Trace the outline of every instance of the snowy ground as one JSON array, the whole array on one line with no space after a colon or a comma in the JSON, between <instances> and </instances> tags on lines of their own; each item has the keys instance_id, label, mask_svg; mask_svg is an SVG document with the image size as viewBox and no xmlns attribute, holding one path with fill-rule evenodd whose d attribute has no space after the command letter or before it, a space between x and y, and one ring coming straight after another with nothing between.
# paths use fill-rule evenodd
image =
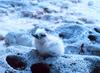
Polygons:
<instances>
[{"instance_id":1,"label":"snowy ground","mask_svg":"<svg viewBox=\"0 0 100 73\"><path fill-rule=\"evenodd\" d=\"M24 32L24 36L26 34L26 37L24 38L26 41L23 42L20 39L18 42L22 42L16 46L13 46L13 43L11 47L6 47L5 44L4 40L2 41L0 41L0 73L4 73L5 70L10 68L5 60L6 56L9 54L23 53L23 54L28 52L35 47L32 41L31 42L30 40L28 44L32 44L31 48L29 45L27 46L26 44L23 45L27 40L30 36L27 37L27 33L33 28L36 26L47 28L48 28L54 31L59 34L64 32L64 41L66 52L64 53L73 54L79 54L79 52L81 44L84 44L85 52L84 54L92 55L96 55L100 56L100 4L100 0L0 0L0 35L2 35L5 37L7 33L11 32L15 32L15 34L17 33ZM93 35L97 38L91 41L91 39L88 39L88 35ZM24 48L24 47L27 49L18 49L16 48L20 46ZM11 38L11 39L15 39L16 40L15 38ZM97 30L93 29L96 28ZM93 53L90 52L93 51ZM22 38L23 38L23 36L21 37ZM28 39L31 40L33 39ZM23 73L25 73L24 71ZM28 73L27 71L26 73ZM69 35L66 35L67 34Z\"/></svg>"}]
</instances>

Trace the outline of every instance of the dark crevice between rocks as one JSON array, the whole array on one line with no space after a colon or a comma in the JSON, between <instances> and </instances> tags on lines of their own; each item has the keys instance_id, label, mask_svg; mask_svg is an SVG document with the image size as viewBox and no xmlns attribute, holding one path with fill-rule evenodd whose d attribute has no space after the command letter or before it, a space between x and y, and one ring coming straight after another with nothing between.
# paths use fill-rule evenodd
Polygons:
<instances>
[{"instance_id":1,"label":"dark crevice between rocks","mask_svg":"<svg viewBox=\"0 0 100 73\"><path fill-rule=\"evenodd\" d=\"M91 41L96 41L96 36L94 35L88 35L88 39Z\"/></svg>"},{"instance_id":2,"label":"dark crevice between rocks","mask_svg":"<svg viewBox=\"0 0 100 73\"><path fill-rule=\"evenodd\" d=\"M31 69L32 73L50 73L50 68L49 64L43 63L35 63L37 64L33 64L31 67Z\"/></svg>"},{"instance_id":3,"label":"dark crevice between rocks","mask_svg":"<svg viewBox=\"0 0 100 73\"><path fill-rule=\"evenodd\" d=\"M94 30L98 33L100 33L100 28L94 28Z\"/></svg>"},{"instance_id":4,"label":"dark crevice between rocks","mask_svg":"<svg viewBox=\"0 0 100 73\"><path fill-rule=\"evenodd\" d=\"M48 13L52 13L51 12L48 8L43 8L44 12Z\"/></svg>"},{"instance_id":5,"label":"dark crevice between rocks","mask_svg":"<svg viewBox=\"0 0 100 73\"><path fill-rule=\"evenodd\" d=\"M90 73L100 73L100 66L95 66L92 72Z\"/></svg>"},{"instance_id":6,"label":"dark crevice between rocks","mask_svg":"<svg viewBox=\"0 0 100 73\"><path fill-rule=\"evenodd\" d=\"M6 38L4 36L0 34L0 41L4 40Z\"/></svg>"},{"instance_id":7,"label":"dark crevice between rocks","mask_svg":"<svg viewBox=\"0 0 100 73\"><path fill-rule=\"evenodd\" d=\"M84 54L85 53L84 48L84 44L82 43L80 47L79 55L80 54Z\"/></svg>"},{"instance_id":8,"label":"dark crevice between rocks","mask_svg":"<svg viewBox=\"0 0 100 73\"><path fill-rule=\"evenodd\" d=\"M64 33L59 33L59 37L63 39L65 38L65 37Z\"/></svg>"},{"instance_id":9,"label":"dark crevice between rocks","mask_svg":"<svg viewBox=\"0 0 100 73\"><path fill-rule=\"evenodd\" d=\"M17 70L24 70L27 66L27 64L24 58L19 56L13 55L8 55L6 58L7 63L13 68Z\"/></svg>"}]
</instances>

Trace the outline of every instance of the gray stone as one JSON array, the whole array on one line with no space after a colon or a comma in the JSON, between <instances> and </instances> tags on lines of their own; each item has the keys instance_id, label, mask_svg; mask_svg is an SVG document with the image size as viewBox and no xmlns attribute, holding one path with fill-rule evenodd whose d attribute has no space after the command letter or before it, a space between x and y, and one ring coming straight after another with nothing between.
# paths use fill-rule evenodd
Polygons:
<instances>
[{"instance_id":1,"label":"gray stone","mask_svg":"<svg viewBox=\"0 0 100 73\"><path fill-rule=\"evenodd\" d=\"M33 64L44 63L48 65L49 66L48 69L50 66L50 73L88 73L92 72L97 63L100 65L100 57L96 56L92 56L80 55L70 55L66 54L60 57L52 57L44 58L38 55L35 50L30 51L32 52L27 53L27 58L28 62L27 60L29 66L32 66ZM41 71L40 73L42 73Z\"/></svg>"},{"instance_id":2,"label":"gray stone","mask_svg":"<svg viewBox=\"0 0 100 73\"><path fill-rule=\"evenodd\" d=\"M32 39L33 39L31 35L29 33L23 32L19 31L21 32L9 32L5 37L5 43L7 46L14 45L20 45L27 46L31 47L32 45Z\"/></svg>"},{"instance_id":3,"label":"gray stone","mask_svg":"<svg viewBox=\"0 0 100 73\"><path fill-rule=\"evenodd\" d=\"M84 28L78 25L69 25L68 27L66 24L61 27L58 27L58 28L57 27L55 31L56 31L56 33L58 33L60 37L62 37L64 40L65 43L76 43L76 41L80 40L79 40L84 38L84 33L86 33L84 32ZM84 32L84 33L83 32Z\"/></svg>"}]
</instances>

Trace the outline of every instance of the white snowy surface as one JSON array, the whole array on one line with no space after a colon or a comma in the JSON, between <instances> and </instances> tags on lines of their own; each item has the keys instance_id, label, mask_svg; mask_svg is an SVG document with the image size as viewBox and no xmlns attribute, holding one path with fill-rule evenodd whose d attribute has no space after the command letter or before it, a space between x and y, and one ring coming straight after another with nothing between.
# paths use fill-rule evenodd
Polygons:
<instances>
[{"instance_id":1,"label":"white snowy surface","mask_svg":"<svg viewBox=\"0 0 100 73\"><path fill-rule=\"evenodd\" d=\"M36 49L34 47L33 40L32 36L30 34L30 30L36 26L52 29L55 33L59 33L66 32L65 38L63 39L65 47L67 52L64 53L78 54L80 49L80 46L83 42L84 44L85 50L85 54L94 55L98 55L100 52L100 32L98 34L98 32L94 31L94 27L96 28L98 27L100 31L100 0L0 0L0 35L2 35L8 40L9 38L11 42L8 42L12 45L10 47L14 46L13 47L13 48L6 47L5 45L5 41L0 41L0 73L4 73L5 71L5 70L9 69L9 68L5 60L6 56L10 54L22 53L24 54L28 52L32 49ZM89 34L92 34L96 36L97 38L97 40L95 41L91 41L87 38ZM12 32L18 37L16 38L11 35L11 36L7 38L7 34ZM93 53L89 53L88 50L88 49L93 51ZM73 46L69 51L68 49L70 48L66 46ZM75 49L74 52L72 51L73 47ZM19 33L23 34L21 36L17 36L21 34ZM21 73L20 71L17 71L17 73ZM31 73L30 70L29 72L25 72L27 73ZM26 73L23 71L22 71L22 73ZM26 48L28 49L24 49L24 47ZM21 50L20 48L21 46ZM46 8L48 9L45 9ZM30 35L27 35L28 34ZM15 42L12 42L13 41ZM19 47L16 47L17 46ZM76 47L78 48L75 48ZM12 71L12 68L11 69Z\"/></svg>"}]
</instances>

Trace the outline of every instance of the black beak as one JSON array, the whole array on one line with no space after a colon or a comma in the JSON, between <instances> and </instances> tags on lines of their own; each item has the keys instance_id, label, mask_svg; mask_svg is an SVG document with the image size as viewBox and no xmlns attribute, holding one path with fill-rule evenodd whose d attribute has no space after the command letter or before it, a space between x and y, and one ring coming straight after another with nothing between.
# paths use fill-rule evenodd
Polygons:
<instances>
[{"instance_id":1,"label":"black beak","mask_svg":"<svg viewBox=\"0 0 100 73\"><path fill-rule=\"evenodd\" d=\"M38 39L40 37L38 35L34 34L32 34L32 36Z\"/></svg>"},{"instance_id":2,"label":"black beak","mask_svg":"<svg viewBox=\"0 0 100 73\"><path fill-rule=\"evenodd\" d=\"M32 34L32 36L38 39L42 39L42 38L47 36L44 34L39 34L41 35L36 34Z\"/></svg>"}]
</instances>

